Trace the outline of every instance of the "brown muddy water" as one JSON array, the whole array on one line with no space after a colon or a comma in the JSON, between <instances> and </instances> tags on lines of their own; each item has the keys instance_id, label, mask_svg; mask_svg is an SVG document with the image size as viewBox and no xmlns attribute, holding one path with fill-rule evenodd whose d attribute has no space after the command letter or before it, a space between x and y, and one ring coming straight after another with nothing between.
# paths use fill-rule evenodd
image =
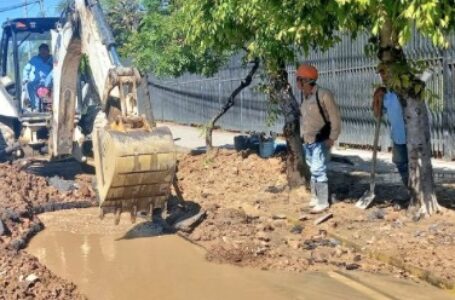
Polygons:
<instances>
[{"instance_id":1,"label":"brown muddy water","mask_svg":"<svg viewBox=\"0 0 455 300\"><path fill-rule=\"evenodd\" d=\"M97 218L98 209L81 209L47 213L39 216L47 228L31 240L27 250L58 275L77 284L81 291L91 299L131 299L192 300L233 299L237 300L256 299L266 300L297 299L410 299L411 294L413 299L450 299L446 293L428 286L393 278L360 273L354 273L347 276L333 272L320 273L316 272L302 274L262 271L206 262L204 250L175 235L160 235L160 230L147 222L131 225L126 216L118 227L113 224L113 220L109 217L102 221Z\"/></svg>"}]
</instances>

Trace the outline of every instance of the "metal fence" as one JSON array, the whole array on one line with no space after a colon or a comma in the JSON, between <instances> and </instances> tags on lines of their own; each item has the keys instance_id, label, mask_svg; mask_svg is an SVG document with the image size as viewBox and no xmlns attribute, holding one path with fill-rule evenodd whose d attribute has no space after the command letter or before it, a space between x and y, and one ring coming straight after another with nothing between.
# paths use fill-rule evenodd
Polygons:
<instances>
[{"instance_id":1,"label":"metal fence","mask_svg":"<svg viewBox=\"0 0 455 300\"><path fill-rule=\"evenodd\" d=\"M331 90L334 94L341 111L343 127L339 142L345 144L360 146L372 145L374 126L374 121L371 109L371 100L374 86L380 79L375 72L376 59L365 55L364 47L367 43L367 35L362 35L354 40L347 36L343 37L341 42L327 52L313 52L301 60L313 64L318 68L320 75L319 84ZM160 79L152 77L150 89L154 114L157 119L173 121L185 124L204 124L215 115L229 95L246 75L250 66L242 65L240 56L235 56L227 65L214 76L209 78L188 74L178 78ZM413 38L405 49L408 59L425 61L431 66L433 73L426 86L439 98L428 103L431 127L433 152L435 156L443 156L447 159L455 159L455 34L450 37L451 47L445 50L438 49L415 32ZM283 119L279 118L277 122L269 127L266 122L268 113L267 96L259 91L260 77L258 74L250 87L245 89L239 96L233 108L222 117L218 123L222 128L243 131L282 131ZM380 143L381 149L388 149L391 145L388 125L385 121L381 131ZM295 66L288 66L288 72L295 92Z\"/></svg>"}]
</instances>

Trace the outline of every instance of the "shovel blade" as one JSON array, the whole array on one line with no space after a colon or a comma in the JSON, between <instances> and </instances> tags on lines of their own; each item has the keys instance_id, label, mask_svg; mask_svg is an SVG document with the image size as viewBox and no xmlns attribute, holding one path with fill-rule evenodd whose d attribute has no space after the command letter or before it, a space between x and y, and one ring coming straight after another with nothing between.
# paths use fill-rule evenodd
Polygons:
<instances>
[{"instance_id":1,"label":"shovel blade","mask_svg":"<svg viewBox=\"0 0 455 300\"><path fill-rule=\"evenodd\" d=\"M356 203L355 206L361 209L366 209L371 206L375 198L375 196L374 191L368 190L370 191L366 191L362 196Z\"/></svg>"}]
</instances>

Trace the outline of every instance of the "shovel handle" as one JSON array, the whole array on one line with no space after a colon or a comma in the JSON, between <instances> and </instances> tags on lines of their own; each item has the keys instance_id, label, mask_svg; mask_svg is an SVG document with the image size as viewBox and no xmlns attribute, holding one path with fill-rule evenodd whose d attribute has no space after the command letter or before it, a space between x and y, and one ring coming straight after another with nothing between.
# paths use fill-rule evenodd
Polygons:
<instances>
[{"instance_id":1,"label":"shovel handle","mask_svg":"<svg viewBox=\"0 0 455 300\"><path fill-rule=\"evenodd\" d=\"M381 104L380 111L381 112L375 119L375 131L373 145L373 155L371 168L370 179L370 191L374 192L375 182L376 169L377 161L377 151L379 139L380 130L382 115L382 106Z\"/></svg>"}]
</instances>

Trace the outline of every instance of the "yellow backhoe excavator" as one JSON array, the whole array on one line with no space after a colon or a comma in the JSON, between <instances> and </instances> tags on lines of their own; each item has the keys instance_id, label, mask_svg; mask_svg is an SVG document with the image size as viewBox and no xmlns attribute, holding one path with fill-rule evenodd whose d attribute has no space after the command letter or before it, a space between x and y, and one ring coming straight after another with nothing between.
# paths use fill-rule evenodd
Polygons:
<instances>
[{"instance_id":1,"label":"yellow backhoe excavator","mask_svg":"<svg viewBox=\"0 0 455 300\"><path fill-rule=\"evenodd\" d=\"M83 163L91 164L95 167L97 188L102 216L107 212L115 212L117 224L122 212L130 212L133 222L138 211L151 211L164 206L170 194L176 166L176 156L172 135L167 127L155 127L147 90L147 83L142 80L137 69L123 66L116 51L114 38L97 0L76 0L60 18L31 18L10 20L4 23L1 43L0 114L0 156L23 156L27 148L45 155L51 160L72 156ZM51 43L52 65L52 88L38 81L30 88L30 82L23 82L22 71L32 54L43 43ZM83 79L80 70L81 58L91 71ZM31 96L39 105L29 110ZM91 96L87 96L87 89L92 91Z\"/></svg>"}]
</instances>

